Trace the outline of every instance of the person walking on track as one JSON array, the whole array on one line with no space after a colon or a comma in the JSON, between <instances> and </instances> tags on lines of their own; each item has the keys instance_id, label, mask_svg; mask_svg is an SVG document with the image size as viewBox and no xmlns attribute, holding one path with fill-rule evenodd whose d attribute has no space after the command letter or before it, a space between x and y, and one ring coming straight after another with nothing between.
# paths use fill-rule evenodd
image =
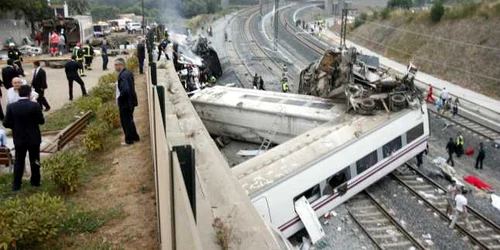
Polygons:
<instances>
[{"instance_id":1,"label":"person walking on track","mask_svg":"<svg viewBox=\"0 0 500 250\"><path fill-rule=\"evenodd\" d=\"M448 153L448 158L446 162L448 164L452 163L451 164L451 166L454 166L453 154L456 150L455 149L455 143L454 143L452 138L450 138L449 141L446 146L446 149Z\"/></svg>"},{"instance_id":2,"label":"person walking on track","mask_svg":"<svg viewBox=\"0 0 500 250\"><path fill-rule=\"evenodd\" d=\"M483 161L485 157L485 152L484 147L482 141L479 146L478 154L476 158L475 168L478 169L483 169Z\"/></svg>"}]
</instances>

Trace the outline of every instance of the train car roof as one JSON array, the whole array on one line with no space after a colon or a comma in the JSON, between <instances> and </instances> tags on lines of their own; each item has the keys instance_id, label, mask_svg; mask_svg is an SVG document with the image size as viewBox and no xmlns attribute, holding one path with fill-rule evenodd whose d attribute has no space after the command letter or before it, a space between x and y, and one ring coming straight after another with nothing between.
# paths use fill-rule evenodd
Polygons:
<instances>
[{"instance_id":1,"label":"train car roof","mask_svg":"<svg viewBox=\"0 0 500 250\"><path fill-rule=\"evenodd\" d=\"M195 94L190 98L195 104L206 103L210 105L238 108L238 107L247 110L255 110L259 112L264 112L275 113L280 111L284 113L288 116L308 117L328 121L336 119L345 113L346 107L344 103L335 103L328 99L311 96L292 94L288 93L286 94L277 92L229 87L216 86L211 88L207 88Z\"/></svg>"},{"instance_id":2,"label":"train car roof","mask_svg":"<svg viewBox=\"0 0 500 250\"><path fill-rule=\"evenodd\" d=\"M372 131L376 128L411 111L410 109L405 109L399 112L393 113L378 112L376 115L371 116L351 115L346 114L338 119L328 122L297 137L277 146L265 153L242 163L231 169L249 195L250 196L254 195L285 178L310 167L312 163L328 155L333 153L344 145L353 141L364 134Z\"/></svg>"}]
</instances>

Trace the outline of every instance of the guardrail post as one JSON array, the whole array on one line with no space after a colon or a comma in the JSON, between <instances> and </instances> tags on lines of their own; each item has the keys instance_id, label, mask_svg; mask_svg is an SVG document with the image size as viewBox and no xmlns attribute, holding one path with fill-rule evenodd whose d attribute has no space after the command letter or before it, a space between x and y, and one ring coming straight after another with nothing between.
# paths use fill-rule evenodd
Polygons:
<instances>
[{"instance_id":1,"label":"guardrail post","mask_svg":"<svg viewBox=\"0 0 500 250\"><path fill-rule=\"evenodd\" d=\"M161 116L162 114L163 127L166 132L166 123L165 104L165 87L160 85L158 85L154 87L156 87L156 91L158 94L158 99L160 108Z\"/></svg>"},{"instance_id":2,"label":"guardrail post","mask_svg":"<svg viewBox=\"0 0 500 250\"><path fill-rule=\"evenodd\" d=\"M197 220L196 215L196 190L195 167L195 152L191 145L184 145L180 146L174 146L173 149L177 154L181 169L181 170L189 199L195 221Z\"/></svg>"},{"instance_id":3,"label":"guardrail post","mask_svg":"<svg viewBox=\"0 0 500 250\"><path fill-rule=\"evenodd\" d=\"M157 84L157 72L156 63L151 61L153 60L151 59L149 64L151 71L150 70L151 74L151 81L152 85L156 86Z\"/></svg>"}]
</instances>

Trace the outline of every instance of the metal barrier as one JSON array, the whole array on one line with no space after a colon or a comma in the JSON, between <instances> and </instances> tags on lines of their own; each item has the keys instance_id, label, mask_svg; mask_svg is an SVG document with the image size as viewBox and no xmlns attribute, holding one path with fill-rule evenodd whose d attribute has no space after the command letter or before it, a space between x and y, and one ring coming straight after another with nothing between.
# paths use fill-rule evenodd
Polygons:
<instances>
[{"instance_id":1,"label":"metal barrier","mask_svg":"<svg viewBox=\"0 0 500 250\"><path fill-rule=\"evenodd\" d=\"M151 145L155 178L156 196L158 223L158 235L160 243L160 249L170 250L183 249L202 249L201 243L189 199L177 153L172 150L168 142L165 130L166 112L163 86L154 86L151 81L151 77L148 77L147 99L149 114ZM151 76L151 69L148 69L149 76Z\"/></svg>"}]
</instances>

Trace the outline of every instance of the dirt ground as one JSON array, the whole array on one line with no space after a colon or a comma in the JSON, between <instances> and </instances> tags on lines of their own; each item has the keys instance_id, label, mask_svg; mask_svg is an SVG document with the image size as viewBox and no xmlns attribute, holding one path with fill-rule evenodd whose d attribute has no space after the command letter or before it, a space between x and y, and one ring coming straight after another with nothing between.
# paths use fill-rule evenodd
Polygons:
<instances>
[{"instance_id":1,"label":"dirt ground","mask_svg":"<svg viewBox=\"0 0 500 250\"><path fill-rule=\"evenodd\" d=\"M134 113L135 121L141 141L131 146L119 146L107 153L103 158L102 164L108 168L105 172L84 185L78 193L77 200L92 209L107 210L119 207L123 210L122 216L109 222L92 235L92 238L102 238L116 246L126 249L158 249L157 234L157 221L155 201L155 185L149 141L149 129L148 112L146 98L146 80L144 75L136 75L136 89L139 101L139 105ZM108 144L118 144L124 139L121 130L119 137Z\"/></svg>"}]
</instances>

